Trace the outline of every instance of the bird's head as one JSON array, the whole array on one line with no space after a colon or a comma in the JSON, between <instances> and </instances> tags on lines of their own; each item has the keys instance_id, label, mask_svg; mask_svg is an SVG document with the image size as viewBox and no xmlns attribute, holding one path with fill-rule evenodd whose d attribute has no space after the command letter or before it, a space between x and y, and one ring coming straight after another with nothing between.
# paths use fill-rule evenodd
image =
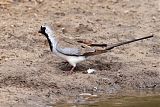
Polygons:
<instances>
[{"instance_id":1,"label":"bird's head","mask_svg":"<svg viewBox=\"0 0 160 107\"><path fill-rule=\"evenodd\" d=\"M46 25L43 25L39 28L41 29L37 32L40 33L46 36L53 33L52 28L51 30L50 26Z\"/></svg>"}]
</instances>

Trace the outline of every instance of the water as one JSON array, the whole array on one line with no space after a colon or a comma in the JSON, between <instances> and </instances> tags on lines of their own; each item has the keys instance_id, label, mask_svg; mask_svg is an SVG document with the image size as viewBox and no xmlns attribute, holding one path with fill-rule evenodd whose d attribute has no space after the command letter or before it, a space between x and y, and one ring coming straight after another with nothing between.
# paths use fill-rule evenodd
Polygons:
<instances>
[{"instance_id":1,"label":"water","mask_svg":"<svg viewBox=\"0 0 160 107\"><path fill-rule=\"evenodd\" d=\"M145 97L127 97L115 99L111 99L104 101L98 102L94 104L86 105L78 106L81 107L160 107L160 96L149 96Z\"/></svg>"},{"instance_id":2,"label":"water","mask_svg":"<svg viewBox=\"0 0 160 107\"><path fill-rule=\"evenodd\" d=\"M105 100L90 104L84 104L80 105L74 104L76 105L72 104L74 105L68 105L58 106L61 107L160 107L160 96L147 96L145 97L128 97L112 98L108 98Z\"/></svg>"},{"instance_id":3,"label":"water","mask_svg":"<svg viewBox=\"0 0 160 107\"><path fill-rule=\"evenodd\" d=\"M92 104L83 105L75 106L76 107L160 107L160 96L148 96L144 97L129 97L115 98L107 99L106 101L102 101Z\"/></svg>"}]
</instances>

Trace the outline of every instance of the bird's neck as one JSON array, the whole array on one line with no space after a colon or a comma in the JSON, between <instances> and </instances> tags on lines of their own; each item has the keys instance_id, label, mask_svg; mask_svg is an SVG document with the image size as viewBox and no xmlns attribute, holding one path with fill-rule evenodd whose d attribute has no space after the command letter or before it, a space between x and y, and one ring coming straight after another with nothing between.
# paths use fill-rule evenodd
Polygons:
<instances>
[{"instance_id":1,"label":"bird's neck","mask_svg":"<svg viewBox=\"0 0 160 107\"><path fill-rule=\"evenodd\" d=\"M57 39L56 41L55 34L53 33L49 33L44 35L46 36L46 37L48 41L50 48L51 52L52 51L56 48L57 44Z\"/></svg>"}]
</instances>

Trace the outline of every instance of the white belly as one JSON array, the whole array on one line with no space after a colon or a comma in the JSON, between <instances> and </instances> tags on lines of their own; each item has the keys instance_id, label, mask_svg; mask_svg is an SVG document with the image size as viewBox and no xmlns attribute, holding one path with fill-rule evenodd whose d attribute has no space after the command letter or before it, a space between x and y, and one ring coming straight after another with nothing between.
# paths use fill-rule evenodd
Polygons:
<instances>
[{"instance_id":1,"label":"white belly","mask_svg":"<svg viewBox=\"0 0 160 107\"><path fill-rule=\"evenodd\" d=\"M63 54L56 52L55 53L56 55L64 59L65 60L67 60L71 65L75 67L77 63L81 62L87 59L83 56L67 56Z\"/></svg>"},{"instance_id":2,"label":"white belly","mask_svg":"<svg viewBox=\"0 0 160 107\"><path fill-rule=\"evenodd\" d=\"M77 63L84 61L86 58L83 56L77 56L79 57L75 56L67 56L67 59L66 59L71 65L75 67Z\"/></svg>"}]
</instances>

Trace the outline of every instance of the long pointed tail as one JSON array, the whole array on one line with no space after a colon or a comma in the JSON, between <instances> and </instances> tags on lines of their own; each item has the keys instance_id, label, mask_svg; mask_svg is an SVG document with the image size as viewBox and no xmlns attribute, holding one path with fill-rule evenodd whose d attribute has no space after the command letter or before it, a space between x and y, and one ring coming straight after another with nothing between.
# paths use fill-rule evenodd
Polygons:
<instances>
[{"instance_id":1,"label":"long pointed tail","mask_svg":"<svg viewBox=\"0 0 160 107\"><path fill-rule=\"evenodd\" d=\"M106 48L107 49L100 50L96 50L93 52L88 52L83 54L83 56L87 56L86 57L100 54L105 53L109 50L114 49L112 48L118 47L122 45L131 43L137 41L150 38L154 36L152 35L150 36L148 36L137 39L132 40L120 43L118 43Z\"/></svg>"}]
</instances>

